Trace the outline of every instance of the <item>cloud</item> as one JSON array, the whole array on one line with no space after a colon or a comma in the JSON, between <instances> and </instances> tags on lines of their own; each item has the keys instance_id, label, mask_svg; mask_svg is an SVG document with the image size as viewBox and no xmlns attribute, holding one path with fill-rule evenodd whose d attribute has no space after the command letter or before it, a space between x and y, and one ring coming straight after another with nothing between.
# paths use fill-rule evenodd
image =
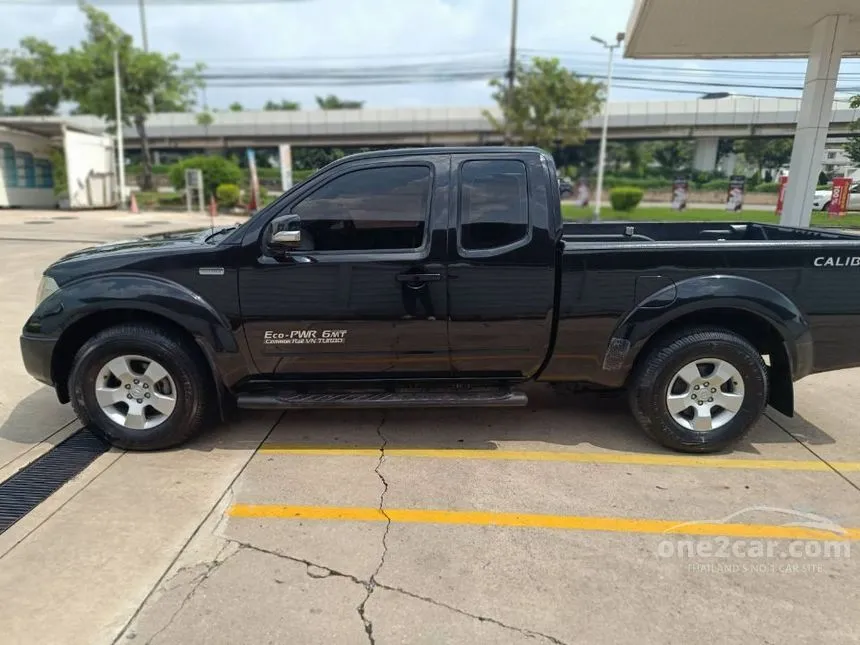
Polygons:
<instances>
[{"instance_id":1,"label":"cloud","mask_svg":"<svg viewBox=\"0 0 860 645\"><path fill-rule=\"evenodd\" d=\"M376 0L371 3L361 0L304 0L259 4L251 3L178 5L150 0L146 12L150 49L179 53L184 61L223 67L252 59L255 66L378 65L418 61L403 55L433 57L434 61L468 53L483 53L481 60L497 60L501 70L507 57L511 16L510 3L504 0ZM633 0L605 0L599 3L572 4L569 0L519 0L518 47L525 49L594 52L595 46L587 40L592 33L612 34L624 28ZM268 99L290 98L311 107L316 94L334 93L346 98L364 99L370 106L455 105L488 105L491 93L485 81L372 87L323 87L209 88L206 99L212 107L225 107L236 99L249 108L258 107ZM37 7L5 5L0 47L14 47L22 37L33 35L65 48L84 38L84 20L75 6ZM133 5L118 6L94 0L94 4L108 11L113 19L139 42L141 33L138 9ZM21 90L9 90L5 101L11 103L22 98Z\"/></svg>"},{"instance_id":2,"label":"cloud","mask_svg":"<svg viewBox=\"0 0 860 645\"><path fill-rule=\"evenodd\" d=\"M184 5L158 0L146 0L149 46L156 51L179 53L185 63L204 62L211 69L242 66L260 67L369 66L463 59L464 54L504 70L508 53L511 14L509 0L285 0L278 2L195 3ZM518 48L525 55L558 55L566 65L583 74L604 74L607 53L589 40L592 34L611 40L616 32L625 30L634 0L602 0L598 2L573 2L569 0L519 0ZM209 87L205 97L211 107L222 108L237 100L247 108L258 108L268 100L291 99L313 108L315 95L336 94L344 98L362 100L373 107L489 105L491 92L485 81L378 86L262 87ZM40 6L2 5L4 27L0 33L0 48L14 47L22 37L31 35L48 40L63 49L84 39L84 20L76 6ZM787 82L784 72L797 72L799 84L804 68L803 62L679 61L622 61L618 65L618 75L672 76L671 68L687 70L683 78L701 80L713 79L714 70L760 72L751 82L765 83L762 78ZM93 0L140 43L141 31L137 5ZM653 83L640 83L638 89L619 81L612 100L673 99L673 94L658 90ZM6 90L6 103L23 102L26 93L18 87ZM744 89L739 93L783 95L787 92ZM842 72L860 73L860 68L846 61ZM676 98L691 98L691 94L674 93Z\"/></svg>"}]
</instances>

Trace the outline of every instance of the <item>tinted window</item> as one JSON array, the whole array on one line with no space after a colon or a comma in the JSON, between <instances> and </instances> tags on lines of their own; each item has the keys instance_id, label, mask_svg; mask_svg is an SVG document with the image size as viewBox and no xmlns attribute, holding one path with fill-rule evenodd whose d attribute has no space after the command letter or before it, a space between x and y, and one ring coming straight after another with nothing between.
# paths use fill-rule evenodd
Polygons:
<instances>
[{"instance_id":1,"label":"tinted window","mask_svg":"<svg viewBox=\"0 0 860 645\"><path fill-rule=\"evenodd\" d=\"M338 177L319 188L293 208L293 212L300 216L302 223L302 246L304 250L335 251L414 249L422 246L429 203L432 171L426 166L401 166L358 170Z\"/></svg>"},{"instance_id":2,"label":"tinted window","mask_svg":"<svg viewBox=\"0 0 860 645\"><path fill-rule=\"evenodd\" d=\"M461 166L461 202L460 206L461 228L461 244L463 248L476 250L499 247L519 241L528 235L528 217L526 167L520 161L468 161Z\"/></svg>"}]
</instances>

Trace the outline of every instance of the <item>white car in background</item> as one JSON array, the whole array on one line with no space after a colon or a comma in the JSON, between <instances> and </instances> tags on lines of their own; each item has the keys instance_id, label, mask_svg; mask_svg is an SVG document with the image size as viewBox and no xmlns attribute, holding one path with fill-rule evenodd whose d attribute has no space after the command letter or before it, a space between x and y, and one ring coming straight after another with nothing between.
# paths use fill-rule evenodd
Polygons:
<instances>
[{"instance_id":1,"label":"white car in background","mask_svg":"<svg viewBox=\"0 0 860 645\"><path fill-rule=\"evenodd\" d=\"M827 211L832 197L832 190L816 190L813 202L813 210L818 211ZM853 182L849 194L849 199L847 209L850 211L860 211L860 183Z\"/></svg>"}]
</instances>

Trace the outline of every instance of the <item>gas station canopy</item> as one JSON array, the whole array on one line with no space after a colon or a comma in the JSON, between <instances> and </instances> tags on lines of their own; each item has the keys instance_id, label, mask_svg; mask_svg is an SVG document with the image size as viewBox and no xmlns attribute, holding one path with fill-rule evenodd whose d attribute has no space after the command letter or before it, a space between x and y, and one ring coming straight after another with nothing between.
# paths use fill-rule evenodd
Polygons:
<instances>
[{"instance_id":1,"label":"gas station canopy","mask_svg":"<svg viewBox=\"0 0 860 645\"><path fill-rule=\"evenodd\" d=\"M636 0L629 22L625 55L631 58L759 58L808 57L812 46L813 28L823 17L840 15L850 17L843 34L842 55L846 57L860 56L860 0Z\"/></svg>"},{"instance_id":2,"label":"gas station canopy","mask_svg":"<svg viewBox=\"0 0 860 645\"><path fill-rule=\"evenodd\" d=\"M795 135L781 224L809 227L814 195L831 118L834 97L842 57L860 56L860 0L636 0L628 25L625 54L629 58L664 58L685 59L727 58L740 59L807 58L807 66L797 127Z\"/></svg>"}]
</instances>

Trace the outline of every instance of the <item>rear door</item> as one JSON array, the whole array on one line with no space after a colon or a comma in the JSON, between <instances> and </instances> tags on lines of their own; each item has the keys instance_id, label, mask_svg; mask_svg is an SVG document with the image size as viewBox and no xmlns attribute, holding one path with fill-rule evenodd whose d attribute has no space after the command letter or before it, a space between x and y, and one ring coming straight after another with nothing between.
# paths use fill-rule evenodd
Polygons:
<instances>
[{"instance_id":1,"label":"rear door","mask_svg":"<svg viewBox=\"0 0 860 645\"><path fill-rule=\"evenodd\" d=\"M536 372L546 357L550 342L555 283L556 243L549 230L550 207L558 208L558 185L550 186L545 161L536 153L453 155L451 208L452 232L449 236L449 334L453 370L457 376L498 376L515 378L528 377Z\"/></svg>"},{"instance_id":2,"label":"rear door","mask_svg":"<svg viewBox=\"0 0 860 645\"><path fill-rule=\"evenodd\" d=\"M240 292L249 345L259 371L298 377L340 378L397 377L418 373L429 376L450 374L447 337L446 250L448 156L374 158L347 164L301 194L277 214L296 213L301 219L302 247L283 258L269 257L264 251L252 267L240 272Z\"/></svg>"}]
</instances>

